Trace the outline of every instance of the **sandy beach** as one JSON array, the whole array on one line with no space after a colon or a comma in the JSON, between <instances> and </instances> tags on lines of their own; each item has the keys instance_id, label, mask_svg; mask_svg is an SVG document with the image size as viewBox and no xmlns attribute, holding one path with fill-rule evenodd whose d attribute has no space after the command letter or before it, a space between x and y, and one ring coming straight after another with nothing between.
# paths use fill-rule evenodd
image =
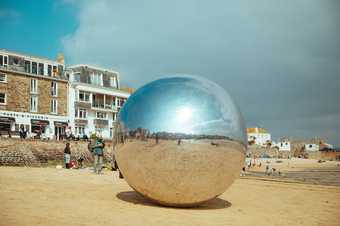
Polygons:
<instances>
[{"instance_id":1,"label":"sandy beach","mask_svg":"<svg viewBox=\"0 0 340 226\"><path fill-rule=\"evenodd\" d=\"M198 208L182 209L157 206L137 194L128 186L124 180L120 180L116 172L105 171L104 175L94 175L88 169L78 170L71 170L47 168L0 167L0 226L7 226L16 225L20 226L29 225L151 225L198 225L202 226L231 225L257 225L261 226L270 225L292 225L325 226L339 225L340 219L339 211L340 207L340 187L334 186L326 186L296 183L291 183L257 179L249 177L240 178L222 195Z\"/></svg>"}]
</instances>

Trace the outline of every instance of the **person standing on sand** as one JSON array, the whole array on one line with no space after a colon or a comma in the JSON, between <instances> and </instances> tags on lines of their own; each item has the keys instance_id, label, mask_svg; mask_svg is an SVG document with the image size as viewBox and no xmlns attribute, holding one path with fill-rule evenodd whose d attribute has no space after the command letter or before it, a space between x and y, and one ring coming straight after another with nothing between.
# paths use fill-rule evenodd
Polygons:
<instances>
[{"instance_id":1,"label":"person standing on sand","mask_svg":"<svg viewBox=\"0 0 340 226\"><path fill-rule=\"evenodd\" d=\"M96 139L94 146L93 144L94 160L94 173L100 174L102 170L103 160L104 149L105 145L102 139L103 138L101 138L97 136Z\"/></svg>"},{"instance_id":2,"label":"person standing on sand","mask_svg":"<svg viewBox=\"0 0 340 226\"><path fill-rule=\"evenodd\" d=\"M64 156L65 168L68 169L70 168L71 152L70 147L70 143L66 143L66 146L64 150Z\"/></svg>"},{"instance_id":3,"label":"person standing on sand","mask_svg":"<svg viewBox=\"0 0 340 226\"><path fill-rule=\"evenodd\" d=\"M265 174L268 175L269 175L269 165L268 164L266 165Z\"/></svg>"}]
</instances>

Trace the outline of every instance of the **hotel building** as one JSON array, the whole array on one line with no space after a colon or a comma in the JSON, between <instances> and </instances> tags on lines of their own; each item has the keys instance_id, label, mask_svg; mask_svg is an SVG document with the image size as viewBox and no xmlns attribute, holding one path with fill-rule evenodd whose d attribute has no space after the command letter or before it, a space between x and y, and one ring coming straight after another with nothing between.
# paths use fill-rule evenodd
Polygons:
<instances>
[{"instance_id":1,"label":"hotel building","mask_svg":"<svg viewBox=\"0 0 340 226\"><path fill-rule=\"evenodd\" d=\"M68 109L70 113L69 118L69 125L74 135L81 137L85 135L89 137L92 133L99 133L106 139L112 138L114 124L119 110L126 100L130 95L131 91L121 89L120 84L119 73L115 71L109 70L87 65L75 65L67 67L66 75L69 79L69 107Z\"/></svg>"},{"instance_id":2,"label":"hotel building","mask_svg":"<svg viewBox=\"0 0 340 226\"><path fill-rule=\"evenodd\" d=\"M58 138L64 132L68 122L68 108L67 104L68 90L68 81L64 74L65 67L63 57L60 55L56 61L54 61L38 57L21 54L4 50L0 50L0 130L1 134L17 134L22 124L30 134L39 134L43 137L48 138Z\"/></svg>"}]
</instances>

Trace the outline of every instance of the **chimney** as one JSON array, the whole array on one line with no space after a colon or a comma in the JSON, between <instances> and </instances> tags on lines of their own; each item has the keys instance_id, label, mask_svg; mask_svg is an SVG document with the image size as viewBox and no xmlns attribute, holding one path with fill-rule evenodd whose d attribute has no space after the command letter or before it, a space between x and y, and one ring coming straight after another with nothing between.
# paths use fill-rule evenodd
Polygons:
<instances>
[{"instance_id":1,"label":"chimney","mask_svg":"<svg viewBox=\"0 0 340 226\"><path fill-rule=\"evenodd\" d=\"M64 59L64 55L62 53L58 53L57 56L56 61L59 63L64 65L65 63Z\"/></svg>"}]
</instances>

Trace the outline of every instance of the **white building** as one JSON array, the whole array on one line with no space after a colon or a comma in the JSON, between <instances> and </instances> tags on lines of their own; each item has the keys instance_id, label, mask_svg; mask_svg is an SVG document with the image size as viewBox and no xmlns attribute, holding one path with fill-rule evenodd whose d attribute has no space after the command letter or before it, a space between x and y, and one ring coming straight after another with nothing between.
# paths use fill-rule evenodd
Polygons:
<instances>
[{"instance_id":1,"label":"white building","mask_svg":"<svg viewBox=\"0 0 340 226\"><path fill-rule=\"evenodd\" d=\"M285 139L281 141L276 143L274 141L271 146L273 148L278 148L279 151L291 151L291 144L289 140L287 139Z\"/></svg>"},{"instance_id":2,"label":"white building","mask_svg":"<svg viewBox=\"0 0 340 226\"><path fill-rule=\"evenodd\" d=\"M262 128L254 127L256 128L247 128L248 143L253 143L257 145L263 146L267 146L269 142L270 144L271 142L271 135L266 129Z\"/></svg>"},{"instance_id":3,"label":"white building","mask_svg":"<svg viewBox=\"0 0 340 226\"><path fill-rule=\"evenodd\" d=\"M70 120L69 125L74 135L81 137L85 135L89 136L94 133L100 133L104 139L108 139L112 137L114 124L119 110L126 100L130 95L130 92L122 90L120 87L119 73L118 72L87 65L75 65L67 68L67 77L69 77L69 104Z\"/></svg>"},{"instance_id":4,"label":"white building","mask_svg":"<svg viewBox=\"0 0 340 226\"><path fill-rule=\"evenodd\" d=\"M305 144L304 147L305 151L311 151L312 152L319 151L319 145L317 144Z\"/></svg>"}]
</instances>

